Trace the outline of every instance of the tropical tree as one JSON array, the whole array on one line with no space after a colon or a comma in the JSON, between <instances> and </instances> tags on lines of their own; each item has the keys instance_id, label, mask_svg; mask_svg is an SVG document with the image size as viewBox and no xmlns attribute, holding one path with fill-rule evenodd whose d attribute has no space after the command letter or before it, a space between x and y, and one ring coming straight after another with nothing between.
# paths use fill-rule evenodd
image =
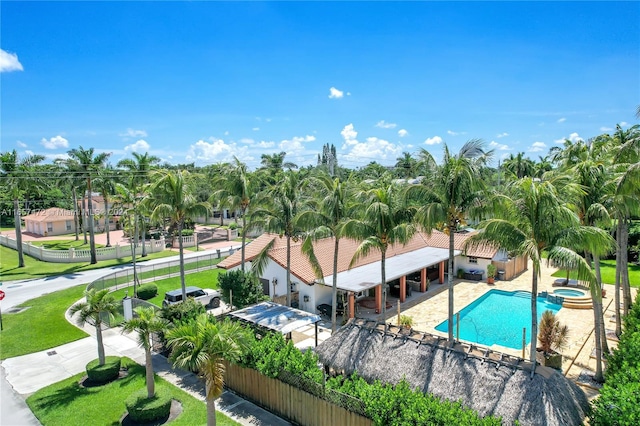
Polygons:
<instances>
[{"instance_id":1,"label":"tropical tree","mask_svg":"<svg viewBox=\"0 0 640 426\"><path fill-rule=\"evenodd\" d=\"M327 175L320 175L310 179L309 188L317 196L308 201L308 209L300 213L298 220L299 226L308 231L302 249L312 264L318 278L323 279L324 274L313 250L313 242L330 236L334 238L334 244L332 278L332 306L337 307L337 268L339 256L339 242L342 235L342 226L350 215L348 183L343 182L338 178L333 179ZM332 334L337 330L337 309L332 309Z\"/></svg>"},{"instance_id":2,"label":"tropical tree","mask_svg":"<svg viewBox=\"0 0 640 426\"><path fill-rule=\"evenodd\" d=\"M95 242L94 222L94 218L92 198L92 179L104 165L111 153L102 153L94 155L94 148L84 149L81 145L78 149L75 148L68 151L69 158L75 161L78 168L78 172L86 181L88 212L88 225L90 236L90 248L91 264L97 263L97 258Z\"/></svg>"},{"instance_id":3,"label":"tropical tree","mask_svg":"<svg viewBox=\"0 0 640 426\"><path fill-rule=\"evenodd\" d=\"M114 197L115 204L122 210L121 221L123 228L128 231L131 251L133 270L133 296L137 298L137 287L139 283L136 264L137 258L138 230L138 223L140 198L133 188L135 187L131 183L131 177L129 177L129 184L125 185L121 183L116 183L115 187L116 193Z\"/></svg>"},{"instance_id":4,"label":"tropical tree","mask_svg":"<svg viewBox=\"0 0 640 426\"><path fill-rule=\"evenodd\" d=\"M84 184L84 180L78 175L77 166L73 160L65 159L56 159L55 164L59 167L57 179L63 186L67 185L71 188L74 213L74 224L75 240L79 241L79 236L80 216L78 210L79 205L77 196L78 190L82 190Z\"/></svg>"},{"instance_id":5,"label":"tropical tree","mask_svg":"<svg viewBox=\"0 0 640 426\"><path fill-rule=\"evenodd\" d=\"M580 220L566 200L574 199L580 187L571 183L566 176L560 176L554 181L541 181L527 177L514 182L509 188L509 194L496 194L491 204L493 217L480 223L479 227L481 231L467 240L466 248L478 247L488 243L502 248L511 253L528 256L532 263L531 304L531 336L530 358L532 365L532 375L535 370L536 354L536 338L538 331L537 296L543 256L546 252L547 261L557 267L576 271L579 280L589 283L594 300L601 297L601 290L588 263L578 252L589 249L593 251L605 251L611 243L611 238L603 229L587 226L580 226ZM603 315L594 307L597 359L596 380L602 380L600 326L599 322ZM556 186L563 189L563 193L559 192Z\"/></svg>"},{"instance_id":6,"label":"tropical tree","mask_svg":"<svg viewBox=\"0 0 640 426\"><path fill-rule=\"evenodd\" d=\"M465 143L458 153L454 155L445 144L443 162L436 170L433 178L423 184L410 186L407 192L407 196L411 203L416 206L415 222L430 235L433 229L440 229L449 235L448 285L448 337L450 346L454 343L453 331L454 299L454 235L460 226L464 225L470 209L479 202L484 191L484 187L481 177L481 169L493 155L492 151L485 151L483 142L478 139L472 139Z\"/></svg>"},{"instance_id":7,"label":"tropical tree","mask_svg":"<svg viewBox=\"0 0 640 426\"><path fill-rule=\"evenodd\" d=\"M182 300L187 300L184 265L184 253L182 231L186 221L200 216L205 216L212 210L209 202L199 202L196 198L191 175L188 171L159 170L155 172L156 178L150 189L154 201L151 216L153 220L168 219L170 228L175 225L179 243L180 276L182 292Z\"/></svg>"},{"instance_id":8,"label":"tropical tree","mask_svg":"<svg viewBox=\"0 0 640 426\"><path fill-rule=\"evenodd\" d=\"M95 327L97 340L99 365L105 365L105 355L102 332L103 315L107 315L111 320L118 311L120 304L109 291L109 289L97 290L95 288L85 291L85 301L74 304L70 309L70 315L74 316L77 312L79 315L76 321L78 325L83 326L86 322Z\"/></svg>"},{"instance_id":9,"label":"tropical tree","mask_svg":"<svg viewBox=\"0 0 640 426\"><path fill-rule=\"evenodd\" d=\"M152 398L155 394L154 372L153 368L151 351L152 347L151 338L153 334L163 331L169 326L169 322L156 314L156 310L152 307L141 307L135 309L136 316L123 324L122 332L135 332L138 336L138 342L145 352L145 365L146 375L147 397Z\"/></svg>"},{"instance_id":10,"label":"tropical tree","mask_svg":"<svg viewBox=\"0 0 640 426\"><path fill-rule=\"evenodd\" d=\"M256 196L257 190L257 186L253 179L253 175L248 170L246 165L234 157L234 163L227 166L215 183L221 188L213 193L210 199L212 203L240 210L242 218L242 225L241 236L242 240L241 255L241 269L245 271L245 250L247 230L246 216L252 199Z\"/></svg>"},{"instance_id":11,"label":"tropical tree","mask_svg":"<svg viewBox=\"0 0 640 426\"><path fill-rule=\"evenodd\" d=\"M105 207L104 218L106 237L106 247L111 247L110 238L110 216L112 207L109 202L111 196L115 194L115 188L118 178L116 171L112 166L108 164L103 168L99 169L94 182L95 187L99 190L104 200Z\"/></svg>"},{"instance_id":12,"label":"tropical tree","mask_svg":"<svg viewBox=\"0 0 640 426\"><path fill-rule=\"evenodd\" d=\"M516 155L510 154L508 158L504 160L503 167L504 170L511 174L513 178L520 179L526 176L533 176L535 173L535 163L530 159L525 157L523 152L521 152Z\"/></svg>"},{"instance_id":13,"label":"tropical tree","mask_svg":"<svg viewBox=\"0 0 640 426\"><path fill-rule=\"evenodd\" d=\"M0 181L5 189L10 195L13 202L13 209L18 257L18 267L25 267L22 243L22 236L20 207L20 198L24 196L26 192L34 189L34 187L41 186L41 181L31 172L35 166L46 158L41 155L30 155L21 159L19 157L16 150L0 154Z\"/></svg>"},{"instance_id":14,"label":"tropical tree","mask_svg":"<svg viewBox=\"0 0 640 426\"><path fill-rule=\"evenodd\" d=\"M397 170L399 175L405 178L415 177L415 170L417 165L417 161L412 157L411 153L407 152L403 152L401 156L396 159L395 167Z\"/></svg>"},{"instance_id":15,"label":"tropical tree","mask_svg":"<svg viewBox=\"0 0 640 426\"><path fill-rule=\"evenodd\" d=\"M303 233L297 224L299 209L301 202L301 195L299 190L300 184L298 177L298 173L294 171L289 171L283 176L283 180L263 193L262 197L258 203L261 207L255 210L251 215L252 226L270 232L277 233L286 238L287 248L286 282L287 290L287 306L291 306L291 240L300 238Z\"/></svg>"},{"instance_id":16,"label":"tropical tree","mask_svg":"<svg viewBox=\"0 0 640 426\"><path fill-rule=\"evenodd\" d=\"M205 380L207 412L207 425L212 426L216 425L215 399L221 395L224 389L225 362L236 362L248 350L249 336L247 330L243 328L241 324L227 319L217 322L207 314L202 314L195 320L170 330L165 334L168 346L171 350L170 359L176 367L198 372Z\"/></svg>"},{"instance_id":17,"label":"tropical tree","mask_svg":"<svg viewBox=\"0 0 640 426\"><path fill-rule=\"evenodd\" d=\"M386 254L390 245L407 243L414 234L416 229L412 222L413 218L413 210L408 207L399 187L392 184L361 191L354 197L361 203L363 210L356 214L355 218L348 219L342 226L342 235L360 242L350 263L350 267L373 251L379 251L381 258L382 314L384 319L386 312L387 286L386 275Z\"/></svg>"}]
</instances>

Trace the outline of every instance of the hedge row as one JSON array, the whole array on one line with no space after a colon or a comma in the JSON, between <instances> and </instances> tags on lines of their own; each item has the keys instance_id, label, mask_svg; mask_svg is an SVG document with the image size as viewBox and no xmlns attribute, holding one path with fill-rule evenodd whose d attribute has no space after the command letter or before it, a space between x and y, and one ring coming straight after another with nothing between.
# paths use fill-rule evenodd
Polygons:
<instances>
[{"instance_id":1,"label":"hedge row","mask_svg":"<svg viewBox=\"0 0 640 426\"><path fill-rule=\"evenodd\" d=\"M460 403L440 400L432 395L425 394L417 389L412 390L405 381L394 386L377 382L370 384L360 377L355 375L345 378L340 376L327 381L326 386L364 401L366 415L373 420L376 425L404 425L419 424L442 425L501 425L501 419L494 417L481 418L474 410L463 407ZM269 377L277 378L283 371L322 385L324 379L322 370L318 368L318 359L316 354L311 351L300 352L291 342L286 342L280 334L269 334L251 344L249 353L241 360L241 365L254 369Z\"/></svg>"},{"instance_id":2,"label":"hedge row","mask_svg":"<svg viewBox=\"0 0 640 426\"><path fill-rule=\"evenodd\" d=\"M622 426L626 425L633 426L640 424L640 298L637 297L628 316L624 318L624 328L617 347L607 359L607 369L605 373L605 382L600 392L600 396L593 402L590 417L590 424L594 426L618 425Z\"/></svg>"}]
</instances>

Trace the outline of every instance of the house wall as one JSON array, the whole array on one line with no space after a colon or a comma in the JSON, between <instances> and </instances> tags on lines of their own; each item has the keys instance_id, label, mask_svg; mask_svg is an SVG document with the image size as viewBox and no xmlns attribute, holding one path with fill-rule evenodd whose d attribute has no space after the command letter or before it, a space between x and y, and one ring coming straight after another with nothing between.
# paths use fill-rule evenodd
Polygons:
<instances>
[{"instance_id":1,"label":"house wall","mask_svg":"<svg viewBox=\"0 0 640 426\"><path fill-rule=\"evenodd\" d=\"M478 270L482 271L483 275L483 279L486 279L487 270L487 266L491 263L491 259L477 258L477 263L471 263L468 256L458 256L455 260L455 265L454 272L457 276L457 269L461 268L468 272L468 271L473 270Z\"/></svg>"},{"instance_id":2,"label":"house wall","mask_svg":"<svg viewBox=\"0 0 640 426\"><path fill-rule=\"evenodd\" d=\"M73 232L73 215L68 218L64 216L57 220L55 220L42 222L25 219L25 225L26 231L35 234L45 236L51 236L67 234ZM68 219L71 224L71 229L67 230L66 223ZM48 224L51 224L51 231L49 227Z\"/></svg>"}]
</instances>

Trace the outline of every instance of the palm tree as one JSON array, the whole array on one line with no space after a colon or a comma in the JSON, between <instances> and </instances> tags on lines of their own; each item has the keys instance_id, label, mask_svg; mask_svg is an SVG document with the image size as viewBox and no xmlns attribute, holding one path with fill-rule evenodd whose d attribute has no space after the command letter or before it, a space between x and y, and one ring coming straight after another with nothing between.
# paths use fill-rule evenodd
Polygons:
<instances>
[{"instance_id":1,"label":"palm tree","mask_svg":"<svg viewBox=\"0 0 640 426\"><path fill-rule=\"evenodd\" d=\"M151 398L155 395L154 380L154 375L151 352L151 338L152 334L165 330L170 323L156 314L156 310L152 307L144 307L140 306L133 311L138 315L123 324L123 332L136 332L138 335L138 343L145 351L146 387L147 385L147 397Z\"/></svg>"},{"instance_id":2,"label":"palm tree","mask_svg":"<svg viewBox=\"0 0 640 426\"><path fill-rule=\"evenodd\" d=\"M176 226L179 244L180 274L183 301L186 300L186 288L184 268L184 253L182 231L186 221L199 216L205 216L212 210L208 202L199 202L196 198L191 179L192 175L188 171L158 170L155 174L157 178L150 188L151 193L154 201L151 216L153 220L168 219L170 227Z\"/></svg>"},{"instance_id":3,"label":"palm tree","mask_svg":"<svg viewBox=\"0 0 640 426\"><path fill-rule=\"evenodd\" d=\"M535 173L535 163L531 160L524 157L525 153L521 152L515 156L511 153L508 158L504 160L503 167L504 170L508 171L511 175L517 179L520 179L527 176L533 176Z\"/></svg>"},{"instance_id":4,"label":"palm tree","mask_svg":"<svg viewBox=\"0 0 640 426\"><path fill-rule=\"evenodd\" d=\"M282 181L263 193L263 198L258 204L262 207L254 211L251 216L252 226L260 228L268 232L278 233L286 237L287 247L286 283L287 289L287 306L291 306L291 239L297 240L302 234L301 230L297 224L301 196L299 192L299 188L300 184L297 172L292 171L288 171L284 176Z\"/></svg>"},{"instance_id":5,"label":"palm tree","mask_svg":"<svg viewBox=\"0 0 640 426\"><path fill-rule=\"evenodd\" d=\"M415 169L417 164L416 159L412 158L411 153L407 152L403 152L401 157L397 157L395 167L398 171L399 175L405 178L415 177Z\"/></svg>"},{"instance_id":6,"label":"palm tree","mask_svg":"<svg viewBox=\"0 0 640 426\"><path fill-rule=\"evenodd\" d=\"M460 226L465 224L467 214L472 207L478 203L484 188L481 178L481 169L491 157L493 153L484 151L484 143L478 139L472 139L465 143L457 155L453 155L445 144L443 163L437 168L434 178L421 185L412 185L407 191L407 197L413 202L417 201L418 205L415 217L416 223L430 235L433 229L442 229L449 237L448 286L448 337L450 346L454 343L453 331L454 297L454 235Z\"/></svg>"},{"instance_id":7,"label":"palm tree","mask_svg":"<svg viewBox=\"0 0 640 426\"><path fill-rule=\"evenodd\" d=\"M122 218L123 229L127 228L126 223L128 223L133 270L133 296L137 297L137 287L139 283L136 264L137 256L136 250L138 242L138 222L140 198L135 191L131 182L132 178L130 176L129 185L124 185L118 182L115 186L116 191L115 202L123 211Z\"/></svg>"},{"instance_id":8,"label":"palm tree","mask_svg":"<svg viewBox=\"0 0 640 426\"><path fill-rule=\"evenodd\" d=\"M248 170L246 165L234 157L234 163L227 166L226 170L222 173L216 183L221 188L213 193L210 199L215 203L217 202L221 205L240 210L242 218L242 225L241 236L242 240L241 253L241 268L244 273L245 267L245 249L247 229L246 217L251 201L256 196L256 186L253 180L253 176Z\"/></svg>"},{"instance_id":9,"label":"palm tree","mask_svg":"<svg viewBox=\"0 0 640 426\"><path fill-rule=\"evenodd\" d=\"M215 399L222 394L224 384L225 362L237 362L247 349L249 342L249 335L239 322L233 322L228 319L218 322L206 314L201 314L196 320L179 326L166 333L167 342L171 352L170 359L176 367L182 368L192 371L196 371L205 378L207 413L207 425L212 426L216 425Z\"/></svg>"},{"instance_id":10,"label":"palm tree","mask_svg":"<svg viewBox=\"0 0 640 426\"><path fill-rule=\"evenodd\" d=\"M97 258L95 242L93 206L92 199L92 176L95 176L102 167L111 154L109 153L101 153L94 156L94 148L84 149L81 145L79 148L68 151L69 157L77 163L79 172L82 177L86 179L87 185L88 218L90 237L90 248L91 264L97 264Z\"/></svg>"},{"instance_id":11,"label":"palm tree","mask_svg":"<svg viewBox=\"0 0 640 426\"><path fill-rule=\"evenodd\" d=\"M357 249L350 263L350 268L361 258L366 256L372 251L379 251L381 256L382 315L384 319L386 312L387 286L386 281L386 256L387 250L390 245L407 243L415 232L415 228L412 222L412 211L406 204L399 187L392 184L383 187L375 188L360 192L355 198L362 201L361 207L367 206L360 213L360 217L348 219L342 227L342 235L361 242Z\"/></svg>"},{"instance_id":12,"label":"palm tree","mask_svg":"<svg viewBox=\"0 0 640 426\"><path fill-rule=\"evenodd\" d=\"M74 211L74 224L75 240L79 241L79 233L80 219L78 209L78 200L77 193L79 188L84 184L84 180L78 176L77 169L77 165L72 160L66 159L58 159L54 162L60 167L57 179L63 184L67 184L71 187L72 193L72 199Z\"/></svg>"},{"instance_id":13,"label":"palm tree","mask_svg":"<svg viewBox=\"0 0 640 426\"><path fill-rule=\"evenodd\" d=\"M303 228L309 230L306 237L302 248L312 264L318 277L323 280L324 275L313 250L313 242L330 236L334 238L333 268L332 277L333 281L332 288L332 306L337 307L337 268L339 256L339 242L342 235L342 226L349 216L348 195L347 183L341 182L339 178L332 179L327 175L321 175L310 179L310 186L318 198L309 202L310 208L302 212L298 219L298 224ZM337 326L336 313L338 309L332 309L332 333L336 332Z\"/></svg>"},{"instance_id":14,"label":"palm tree","mask_svg":"<svg viewBox=\"0 0 640 426\"><path fill-rule=\"evenodd\" d=\"M18 267L25 267L22 243L21 216L20 211L20 199L25 193L41 183L31 172L34 166L43 161L45 157L41 155L31 155L21 159L19 158L16 149L11 152L7 152L0 154L0 181L5 189L9 194L13 201L16 241L18 256Z\"/></svg>"},{"instance_id":15,"label":"palm tree","mask_svg":"<svg viewBox=\"0 0 640 426\"><path fill-rule=\"evenodd\" d=\"M95 187L99 190L104 200L105 207L104 216L104 220L106 235L106 247L111 247L110 238L110 216L112 207L109 203L109 197L115 194L115 186L117 179L116 170L109 164L99 170L94 183Z\"/></svg>"},{"instance_id":16,"label":"palm tree","mask_svg":"<svg viewBox=\"0 0 640 426\"><path fill-rule=\"evenodd\" d=\"M109 289L98 290L93 289L84 292L86 301L77 303L70 308L70 315L72 316L78 313L77 324L82 327L86 322L94 326L96 330L96 335L98 347L98 353L99 365L105 365L105 354L102 333L102 317L106 314L111 320L118 311L120 304L109 291Z\"/></svg>"},{"instance_id":17,"label":"palm tree","mask_svg":"<svg viewBox=\"0 0 640 426\"><path fill-rule=\"evenodd\" d=\"M524 178L514 182L509 188L510 195L497 194L493 202L493 218L484 221L478 226L482 231L467 240L466 248L478 247L488 243L502 248L518 255L526 255L532 262L531 307L531 339L530 358L532 365L532 374L535 369L537 325L537 299L538 281L541 275L541 265L544 252L551 264L562 269L576 270L579 280L589 282L592 293L597 297L601 290L589 265L576 251L588 249L599 252L606 250L612 239L604 230L588 226L580 226L579 218L566 202L568 194L572 191L577 191L578 186L569 182L567 178L563 176L554 181L539 181L532 178ZM601 312L597 312L594 305L594 315L596 323L596 350L598 350L596 380L602 380L602 372L600 360L601 350L601 341L599 336ZM565 193L561 195L554 185L564 189Z\"/></svg>"}]
</instances>

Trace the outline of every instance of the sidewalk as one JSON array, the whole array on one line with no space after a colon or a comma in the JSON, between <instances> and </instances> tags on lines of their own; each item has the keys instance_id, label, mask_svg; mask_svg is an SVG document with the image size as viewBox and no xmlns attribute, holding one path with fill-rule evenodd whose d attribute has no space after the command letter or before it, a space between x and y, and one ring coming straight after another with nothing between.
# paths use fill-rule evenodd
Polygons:
<instances>
[{"instance_id":1,"label":"sidewalk","mask_svg":"<svg viewBox=\"0 0 640 426\"><path fill-rule=\"evenodd\" d=\"M4 360L2 366L6 373L6 380L22 398L40 389L84 371L87 363L97 357L97 346L94 327L87 325L82 329L91 335L86 338L44 351ZM216 401L217 410L243 425L251 426L260 425L290 425L290 423L226 390ZM193 373L173 368L166 358L156 354L153 358L154 371L157 375L174 384L203 402L205 399L204 383ZM102 331L106 355L125 356L144 366L144 350L137 345L135 334L123 334L117 328Z\"/></svg>"}]
</instances>

